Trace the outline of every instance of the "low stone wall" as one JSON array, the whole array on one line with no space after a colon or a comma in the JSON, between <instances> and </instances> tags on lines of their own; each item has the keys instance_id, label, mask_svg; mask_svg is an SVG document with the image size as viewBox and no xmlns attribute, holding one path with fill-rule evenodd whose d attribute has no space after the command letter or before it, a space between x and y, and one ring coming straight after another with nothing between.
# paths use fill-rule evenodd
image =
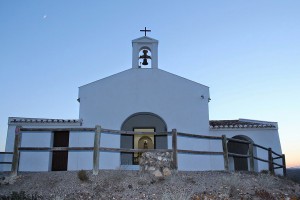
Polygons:
<instances>
[{"instance_id":1,"label":"low stone wall","mask_svg":"<svg viewBox=\"0 0 300 200\"><path fill-rule=\"evenodd\" d=\"M140 167L140 171L144 173L147 172L148 172L152 174L157 177L159 177L168 176L172 174L173 164L172 153L170 152L146 152L142 154L142 155L139 162Z\"/></svg>"}]
</instances>

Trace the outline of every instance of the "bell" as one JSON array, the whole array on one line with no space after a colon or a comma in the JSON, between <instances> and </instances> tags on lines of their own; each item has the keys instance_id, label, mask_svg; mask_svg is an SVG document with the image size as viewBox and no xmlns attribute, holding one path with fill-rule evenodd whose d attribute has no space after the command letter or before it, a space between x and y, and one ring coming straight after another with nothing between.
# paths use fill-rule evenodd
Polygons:
<instances>
[{"instance_id":1,"label":"bell","mask_svg":"<svg viewBox=\"0 0 300 200\"><path fill-rule=\"evenodd\" d=\"M144 49L143 51L143 55L139 56L140 59L143 59L142 65L148 65L147 59L152 59L150 58L152 57L147 55L148 51L149 50Z\"/></svg>"},{"instance_id":2,"label":"bell","mask_svg":"<svg viewBox=\"0 0 300 200\"><path fill-rule=\"evenodd\" d=\"M143 65L148 65L147 59L145 58L144 57L142 64Z\"/></svg>"}]
</instances>

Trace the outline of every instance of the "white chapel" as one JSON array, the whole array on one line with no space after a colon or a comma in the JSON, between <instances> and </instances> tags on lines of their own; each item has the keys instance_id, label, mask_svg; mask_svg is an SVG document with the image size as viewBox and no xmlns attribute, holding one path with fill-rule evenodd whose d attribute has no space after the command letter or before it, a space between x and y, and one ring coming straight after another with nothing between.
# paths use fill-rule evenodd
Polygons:
<instances>
[{"instance_id":1,"label":"white chapel","mask_svg":"<svg viewBox=\"0 0 300 200\"><path fill-rule=\"evenodd\" d=\"M79 87L78 101L80 106L78 119L54 119L32 118L9 117L5 152L12 152L14 147L15 130L17 126L32 128L41 128L46 127L59 128L94 127L98 125L107 129L144 132L150 133L146 135L123 135L102 133L101 138L101 147L116 148L127 148L136 149L143 148L143 144L147 143L147 149L172 149L172 136L155 136L151 132L169 132L176 128L178 132L212 136L220 136L224 135L228 138L234 138L251 142L269 148L282 155L277 122L270 122L244 119L230 120L209 120L209 104L210 98L209 87L163 70L159 66L158 47L159 41L147 36L145 28L145 36L132 40L132 66L126 70ZM29 151L20 152L19 171L52 171L92 169L93 152L89 151L50 152L46 151L35 152ZM89 147L94 145L94 132L60 131L50 132L29 132L22 135L21 147ZM209 155L199 155L178 153L178 170L188 171L201 170L224 170L223 156ZM139 153L105 152L100 152L100 169L138 169ZM222 151L222 146L218 140L196 140L192 138L179 137L178 142L178 149L201 151ZM229 164L230 170L249 170L249 162L247 158L241 158L229 157ZM247 154L249 148L244 145L228 142L228 151L234 153ZM256 172L267 169L269 164L255 160L254 167ZM269 158L267 152L255 147L254 155L265 159ZM10 170L11 165L0 165L0 171ZM5 155L0 158L5 161L11 160L13 155Z\"/></svg>"}]
</instances>

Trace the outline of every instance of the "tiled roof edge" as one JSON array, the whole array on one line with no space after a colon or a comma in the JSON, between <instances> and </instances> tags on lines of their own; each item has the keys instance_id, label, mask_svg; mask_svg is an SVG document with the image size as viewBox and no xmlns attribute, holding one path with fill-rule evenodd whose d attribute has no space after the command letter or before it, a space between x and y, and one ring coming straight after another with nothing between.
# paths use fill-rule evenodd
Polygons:
<instances>
[{"instance_id":1,"label":"tiled roof edge","mask_svg":"<svg viewBox=\"0 0 300 200\"><path fill-rule=\"evenodd\" d=\"M82 119L56 119L38 118L32 118L14 117L9 117L8 120L8 124L72 124L77 125L75 124L81 125L82 123Z\"/></svg>"},{"instance_id":2,"label":"tiled roof edge","mask_svg":"<svg viewBox=\"0 0 300 200\"><path fill-rule=\"evenodd\" d=\"M273 122L267 122L252 120L248 120L241 119L237 120L211 120L209 121L210 127L210 129L246 129L244 128L250 129L262 129L266 128L277 129L277 123Z\"/></svg>"}]
</instances>

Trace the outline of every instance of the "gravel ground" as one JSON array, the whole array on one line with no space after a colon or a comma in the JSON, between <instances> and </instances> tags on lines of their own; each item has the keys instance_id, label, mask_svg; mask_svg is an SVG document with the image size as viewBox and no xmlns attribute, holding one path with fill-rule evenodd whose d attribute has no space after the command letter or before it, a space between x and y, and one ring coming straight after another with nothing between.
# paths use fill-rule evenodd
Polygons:
<instances>
[{"instance_id":1,"label":"gravel ground","mask_svg":"<svg viewBox=\"0 0 300 200\"><path fill-rule=\"evenodd\" d=\"M0 181L0 199L7 199L14 192L19 192L18 196L29 197L35 197L30 199L107 199L161 199L165 200L178 199L191 199L195 200L208 199L300 199L300 185L292 181L279 177L260 173L238 172L235 173L210 171L202 172L181 172L175 173L168 177L162 178L156 178L149 174L141 174L137 171L109 170L101 170L97 176L92 175L92 171L87 171L88 181L81 181L78 177L78 172L74 171L66 172L21 173L15 179L7 178ZM21 195L20 191L25 191L26 195Z\"/></svg>"}]
</instances>

